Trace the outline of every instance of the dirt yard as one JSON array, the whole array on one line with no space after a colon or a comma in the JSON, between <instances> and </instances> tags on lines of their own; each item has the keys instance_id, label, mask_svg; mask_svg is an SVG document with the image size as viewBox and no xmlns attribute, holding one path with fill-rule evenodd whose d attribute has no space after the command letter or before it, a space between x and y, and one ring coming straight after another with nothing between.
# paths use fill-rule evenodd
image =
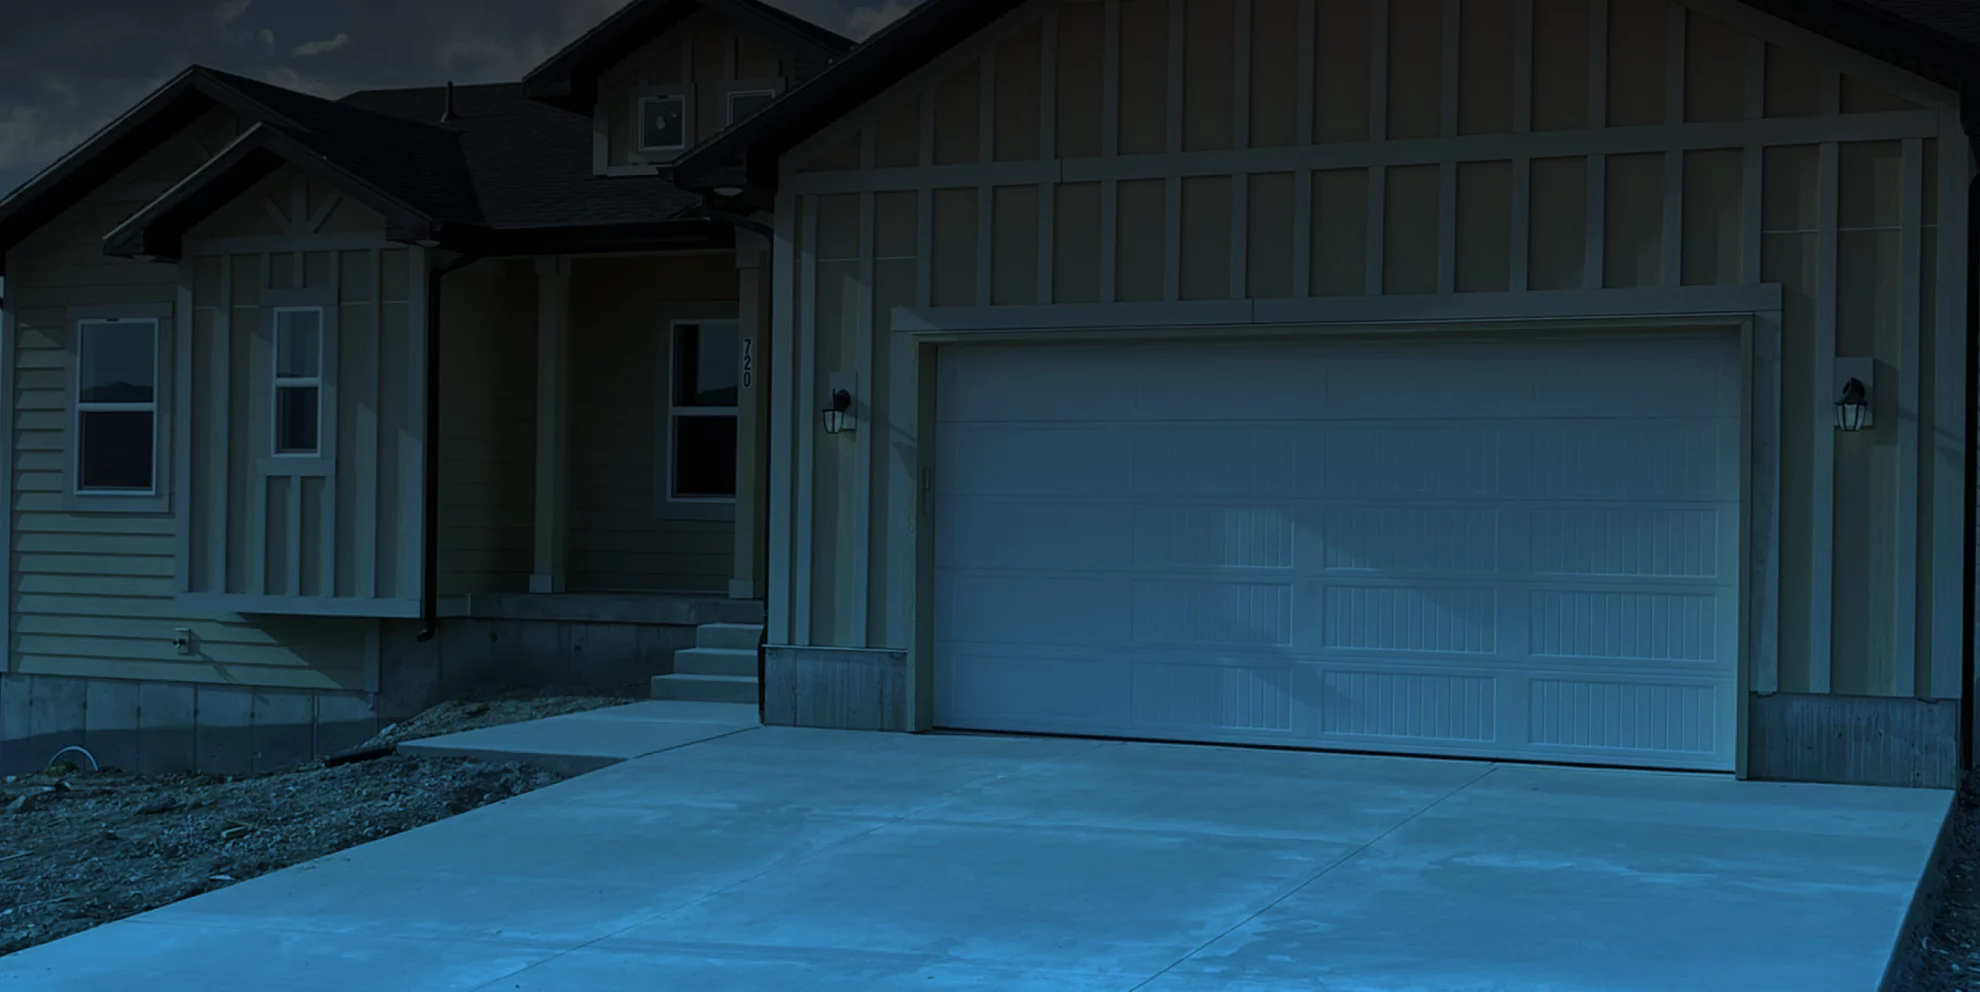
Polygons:
<instances>
[{"instance_id":1,"label":"dirt yard","mask_svg":"<svg viewBox=\"0 0 1980 992\"><path fill-rule=\"evenodd\" d=\"M1946 865L1949 873L1929 926L1923 934L1912 934L1894 962L1892 988L1904 992L1980 992L1980 778L1969 774L1960 791L1954 813L1955 820Z\"/></svg>"},{"instance_id":2,"label":"dirt yard","mask_svg":"<svg viewBox=\"0 0 1980 992\"><path fill-rule=\"evenodd\" d=\"M57 764L44 773L0 780L0 956L553 784L560 776L531 766L389 755L328 767L320 762L281 772L252 776L142 776L110 769L95 772ZM446 703L380 733L367 747L621 704L624 698L553 696Z\"/></svg>"}]
</instances>

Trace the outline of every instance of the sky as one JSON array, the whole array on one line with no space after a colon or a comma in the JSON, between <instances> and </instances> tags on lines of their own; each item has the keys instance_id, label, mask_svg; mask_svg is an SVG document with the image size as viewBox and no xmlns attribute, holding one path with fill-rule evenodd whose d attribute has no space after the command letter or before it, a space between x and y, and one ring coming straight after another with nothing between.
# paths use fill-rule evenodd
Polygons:
<instances>
[{"instance_id":1,"label":"sky","mask_svg":"<svg viewBox=\"0 0 1980 992\"><path fill-rule=\"evenodd\" d=\"M361 89L514 80L628 0L0 0L0 196L13 189L189 65L197 63L332 98ZM772 3L858 40L897 17L919 0L768 0Z\"/></svg>"}]
</instances>

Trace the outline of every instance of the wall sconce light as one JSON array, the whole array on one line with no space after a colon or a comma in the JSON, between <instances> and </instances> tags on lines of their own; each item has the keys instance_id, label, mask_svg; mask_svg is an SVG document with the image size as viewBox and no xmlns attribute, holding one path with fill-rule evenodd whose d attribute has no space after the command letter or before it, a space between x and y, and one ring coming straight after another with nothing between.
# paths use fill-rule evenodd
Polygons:
<instances>
[{"instance_id":1,"label":"wall sconce light","mask_svg":"<svg viewBox=\"0 0 1980 992\"><path fill-rule=\"evenodd\" d=\"M822 410L824 432L830 435L836 435L850 430L854 422L851 416L852 396L846 388L835 388L831 391L829 405Z\"/></svg>"},{"instance_id":2,"label":"wall sconce light","mask_svg":"<svg viewBox=\"0 0 1980 992\"><path fill-rule=\"evenodd\" d=\"M1835 404L1836 428L1843 432L1857 432L1873 426L1871 387L1873 383L1873 361L1867 358L1851 359L1838 358L1836 364L1837 394L1839 398Z\"/></svg>"}]
</instances>

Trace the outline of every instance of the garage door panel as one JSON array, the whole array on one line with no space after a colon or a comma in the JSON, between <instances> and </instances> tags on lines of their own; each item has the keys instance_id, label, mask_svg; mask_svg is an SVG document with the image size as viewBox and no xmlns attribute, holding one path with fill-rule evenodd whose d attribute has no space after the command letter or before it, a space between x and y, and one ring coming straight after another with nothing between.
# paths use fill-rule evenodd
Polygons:
<instances>
[{"instance_id":1,"label":"garage door panel","mask_svg":"<svg viewBox=\"0 0 1980 992\"><path fill-rule=\"evenodd\" d=\"M1158 496L1278 496L1292 494L1297 465L1293 457L1300 437L1298 430L1241 426L1203 427L1180 425L1136 431L1133 437L1133 493Z\"/></svg>"},{"instance_id":2,"label":"garage door panel","mask_svg":"<svg viewBox=\"0 0 1980 992\"><path fill-rule=\"evenodd\" d=\"M1524 495L1542 499L1738 500L1740 480L1736 427L1713 421L1678 420L1540 424L1533 427L1529 483Z\"/></svg>"},{"instance_id":3,"label":"garage door panel","mask_svg":"<svg viewBox=\"0 0 1980 992\"><path fill-rule=\"evenodd\" d=\"M1369 497L1456 497L1492 495L1500 491L1500 426L1488 424L1330 424L1320 427L1320 462L1313 471L1301 472L1301 495Z\"/></svg>"},{"instance_id":4,"label":"garage door panel","mask_svg":"<svg viewBox=\"0 0 1980 992\"><path fill-rule=\"evenodd\" d=\"M1155 503L1138 502L1133 505L1133 565L1153 569L1197 568L1206 569L1292 569L1298 532L1296 511L1290 505L1276 504Z\"/></svg>"},{"instance_id":5,"label":"garage door panel","mask_svg":"<svg viewBox=\"0 0 1980 992\"><path fill-rule=\"evenodd\" d=\"M1321 647L1333 650L1370 651L1421 654L1493 655L1499 652L1497 591L1489 587L1394 581L1383 584L1328 584L1320 589Z\"/></svg>"},{"instance_id":6,"label":"garage door panel","mask_svg":"<svg viewBox=\"0 0 1980 992\"><path fill-rule=\"evenodd\" d=\"M1498 740L1497 681L1493 675L1369 668L1332 668L1316 670L1319 731L1325 734L1422 742L1439 741L1491 744Z\"/></svg>"},{"instance_id":7,"label":"garage door panel","mask_svg":"<svg viewBox=\"0 0 1980 992\"><path fill-rule=\"evenodd\" d=\"M1728 577L1734 548L1728 536L1736 537L1736 525L1720 507L1695 505L1658 506L1640 505L1619 506L1537 506L1530 509L1531 572L1540 576L1711 579Z\"/></svg>"},{"instance_id":8,"label":"garage door panel","mask_svg":"<svg viewBox=\"0 0 1980 992\"><path fill-rule=\"evenodd\" d=\"M937 721L941 726L1321 746L1707 768L1730 768L1740 623L1738 360L1731 341L1677 336L1592 343L1543 338L1245 343L1114 349L1110 361L1081 368L1167 389L1187 376L1276 375L1274 389L1300 389L1298 401L1265 402L1227 381L1136 421L938 424L942 464L936 505ZM1053 362L1054 349L972 346L955 352L1001 351L995 362L943 360L946 373L1069 383L1028 371ZM1594 384L1627 380L1633 363L1647 368L1659 402Z\"/></svg>"},{"instance_id":9,"label":"garage door panel","mask_svg":"<svg viewBox=\"0 0 1980 992\"><path fill-rule=\"evenodd\" d=\"M1046 499L1019 500L1006 497L956 497L943 504L948 525L937 529L935 553L938 561L968 562L980 569L1072 570L1132 568L1136 563L1141 544L1136 523L1111 502Z\"/></svg>"},{"instance_id":10,"label":"garage door panel","mask_svg":"<svg viewBox=\"0 0 1980 992\"><path fill-rule=\"evenodd\" d=\"M1254 342L1234 348L1207 351L1201 348L1164 346L1102 349L1113 356L1107 374L1131 378L1135 384L1136 405L1131 415L1134 420L1156 422L1192 419L1211 409L1219 420L1288 421L1318 419L1330 416L1330 398L1324 381L1302 359L1304 347L1293 343Z\"/></svg>"},{"instance_id":11,"label":"garage door panel","mask_svg":"<svg viewBox=\"0 0 1980 992\"><path fill-rule=\"evenodd\" d=\"M1315 509L1321 525L1316 529L1310 561L1326 572L1437 573L1488 574L1500 571L1500 510L1491 506L1346 504Z\"/></svg>"},{"instance_id":12,"label":"garage door panel","mask_svg":"<svg viewBox=\"0 0 1980 992\"><path fill-rule=\"evenodd\" d=\"M938 360L938 421L947 424L978 422L1012 423L1081 421L1108 422L1133 421L1137 415L1137 390L1133 377L1121 375L1121 355L1099 345L1052 347L1050 361L1038 361L1035 349L985 348L946 351Z\"/></svg>"},{"instance_id":13,"label":"garage door panel","mask_svg":"<svg viewBox=\"0 0 1980 992\"><path fill-rule=\"evenodd\" d=\"M1293 586L1289 583L1261 583L1203 578L1184 579L1146 579L1132 582L1135 643L1159 647L1181 645L1236 645L1260 647L1280 647L1292 645Z\"/></svg>"},{"instance_id":14,"label":"garage door panel","mask_svg":"<svg viewBox=\"0 0 1980 992\"><path fill-rule=\"evenodd\" d=\"M1126 428L1067 425L943 425L938 432L938 451L970 451L969 458L937 458L937 484L942 492L960 495L1014 495L1061 496L1118 494L1133 472L1132 431Z\"/></svg>"},{"instance_id":15,"label":"garage door panel","mask_svg":"<svg viewBox=\"0 0 1980 992\"><path fill-rule=\"evenodd\" d=\"M1026 573L1018 574L970 574L937 576L936 637L945 640L988 642L1022 645L1118 645L1133 641L1133 581L1128 575L1060 576Z\"/></svg>"}]
</instances>

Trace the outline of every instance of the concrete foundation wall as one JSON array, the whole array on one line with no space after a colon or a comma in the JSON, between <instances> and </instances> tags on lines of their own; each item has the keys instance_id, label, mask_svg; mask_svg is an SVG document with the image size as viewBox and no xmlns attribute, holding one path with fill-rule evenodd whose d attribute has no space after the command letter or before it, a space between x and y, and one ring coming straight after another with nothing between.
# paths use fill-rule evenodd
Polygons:
<instances>
[{"instance_id":1,"label":"concrete foundation wall","mask_svg":"<svg viewBox=\"0 0 1980 992\"><path fill-rule=\"evenodd\" d=\"M915 729L911 724L907 651L782 647L767 647L764 659L764 701L762 721L765 725L810 727L832 729L902 731Z\"/></svg>"},{"instance_id":2,"label":"concrete foundation wall","mask_svg":"<svg viewBox=\"0 0 1980 992\"><path fill-rule=\"evenodd\" d=\"M435 637L420 641L421 624L413 621L386 623L381 639L381 685L377 708L383 720L404 719L440 701L480 693L519 689L577 694L627 692L643 695L650 677L671 673L674 651L695 645L694 625L494 618L450 618L440 621Z\"/></svg>"},{"instance_id":3,"label":"concrete foundation wall","mask_svg":"<svg viewBox=\"0 0 1980 992\"><path fill-rule=\"evenodd\" d=\"M1862 785L1956 788L1959 778L1959 701L1779 693L1754 696L1751 702L1748 771L1750 778Z\"/></svg>"},{"instance_id":4,"label":"concrete foundation wall","mask_svg":"<svg viewBox=\"0 0 1980 992\"><path fill-rule=\"evenodd\" d=\"M83 747L103 766L150 773L172 773L193 770L221 774L244 774L270 771L354 747L377 733L378 723L368 694L265 689L195 684L29 675L0 675L0 773L15 774L41 769L64 747ZM63 759L87 768L87 759L70 753Z\"/></svg>"}]
</instances>

